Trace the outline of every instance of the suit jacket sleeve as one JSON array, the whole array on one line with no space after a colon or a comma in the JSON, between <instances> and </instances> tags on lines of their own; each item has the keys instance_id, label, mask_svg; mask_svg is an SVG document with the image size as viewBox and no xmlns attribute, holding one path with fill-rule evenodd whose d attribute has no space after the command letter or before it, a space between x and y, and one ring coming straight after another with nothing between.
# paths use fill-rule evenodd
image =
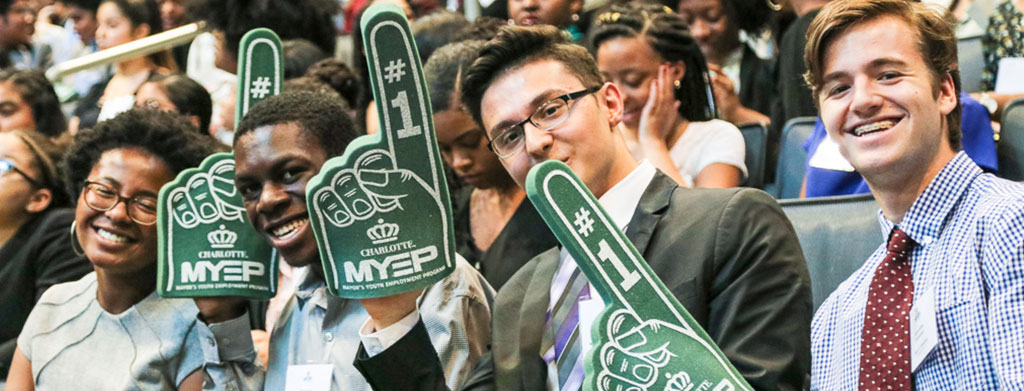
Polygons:
<instances>
[{"instance_id":1,"label":"suit jacket sleeve","mask_svg":"<svg viewBox=\"0 0 1024 391\"><path fill-rule=\"evenodd\" d=\"M443 368L424 325L422 319L409 332L398 341L376 356L370 358L361 344L353 363L375 391L404 391L408 390L431 391L448 391ZM462 389L475 391L494 390L493 362L489 351L480 358Z\"/></svg>"},{"instance_id":2,"label":"suit jacket sleeve","mask_svg":"<svg viewBox=\"0 0 1024 391\"><path fill-rule=\"evenodd\" d=\"M792 390L802 389L810 364L809 338L812 311L810 281L802 251L793 228L775 201L763 192L751 189L738 191L729 201L718 220L714 252L715 264L718 270L711 285L708 332L731 361L755 389Z\"/></svg>"}]
</instances>

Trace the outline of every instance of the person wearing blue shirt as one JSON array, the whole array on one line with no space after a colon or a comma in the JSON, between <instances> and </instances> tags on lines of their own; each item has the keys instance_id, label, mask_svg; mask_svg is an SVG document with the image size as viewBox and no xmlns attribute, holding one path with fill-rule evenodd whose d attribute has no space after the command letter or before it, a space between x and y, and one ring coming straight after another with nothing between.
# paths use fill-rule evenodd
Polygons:
<instances>
[{"instance_id":1,"label":"person wearing blue shirt","mask_svg":"<svg viewBox=\"0 0 1024 391\"><path fill-rule=\"evenodd\" d=\"M804 194L806 198L870 193L870 189L860 174L852 169L833 146L834 142L829 143L827 148L820 148L827 140L827 134L822 121L818 118L814 130L804 143L803 147L807 154ZM961 124L963 151L986 172L996 173L998 169L995 140L990 118L987 109L975 100L968 93L960 92L960 99L962 110ZM828 164L835 159L841 159L837 165Z\"/></svg>"},{"instance_id":2,"label":"person wearing blue shirt","mask_svg":"<svg viewBox=\"0 0 1024 391\"><path fill-rule=\"evenodd\" d=\"M919 3L900 0L841 0L828 4L811 24L805 55L809 81L820 108L822 123L844 159L863 176L881 210L877 218L886 240L857 271L838 287L816 311L812 325L811 390L885 390L1024 389L1024 344L1024 223L1024 186L986 173L960 149L960 108L954 28L941 11Z\"/></svg>"}]
</instances>

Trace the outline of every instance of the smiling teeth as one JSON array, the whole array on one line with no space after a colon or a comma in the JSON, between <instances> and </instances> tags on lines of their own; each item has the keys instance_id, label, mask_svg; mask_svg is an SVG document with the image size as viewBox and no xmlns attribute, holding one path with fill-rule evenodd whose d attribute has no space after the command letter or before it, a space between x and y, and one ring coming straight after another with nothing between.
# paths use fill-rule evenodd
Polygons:
<instances>
[{"instance_id":1,"label":"smiling teeth","mask_svg":"<svg viewBox=\"0 0 1024 391\"><path fill-rule=\"evenodd\" d=\"M283 226L277 228L272 231L273 235L279 238L286 236L294 232L300 227L309 222L308 218L302 218L293 221Z\"/></svg>"},{"instance_id":2,"label":"smiling teeth","mask_svg":"<svg viewBox=\"0 0 1024 391\"><path fill-rule=\"evenodd\" d=\"M109 231L102 229L97 229L97 232L100 236L109 241L119 243L124 243L128 241L127 237L113 233Z\"/></svg>"},{"instance_id":3,"label":"smiling teeth","mask_svg":"<svg viewBox=\"0 0 1024 391\"><path fill-rule=\"evenodd\" d=\"M880 130L881 130L890 128L895 125L893 121L885 120L886 121L881 121L870 124L864 125L858 127L853 130L853 134L856 136L860 136Z\"/></svg>"}]
</instances>

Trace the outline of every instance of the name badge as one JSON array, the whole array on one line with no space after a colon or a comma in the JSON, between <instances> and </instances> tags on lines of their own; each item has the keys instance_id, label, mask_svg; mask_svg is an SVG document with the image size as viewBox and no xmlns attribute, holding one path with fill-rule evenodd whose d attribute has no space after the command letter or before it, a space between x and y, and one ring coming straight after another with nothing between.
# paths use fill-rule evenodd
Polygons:
<instances>
[{"instance_id":1,"label":"name badge","mask_svg":"<svg viewBox=\"0 0 1024 391\"><path fill-rule=\"evenodd\" d=\"M937 324L936 317L934 292L928 288L916 301L911 309L910 321L911 331L911 369L914 373L919 366L929 354L934 349L938 342Z\"/></svg>"},{"instance_id":2,"label":"name badge","mask_svg":"<svg viewBox=\"0 0 1024 391\"><path fill-rule=\"evenodd\" d=\"M839 145L830 137L825 137L808 163L810 167L835 171L854 172L855 170L849 162L841 154L839 150Z\"/></svg>"},{"instance_id":3,"label":"name badge","mask_svg":"<svg viewBox=\"0 0 1024 391\"><path fill-rule=\"evenodd\" d=\"M329 391L331 386L333 371L333 366L328 364L311 364L309 365L290 365L287 369L285 391Z\"/></svg>"}]
</instances>

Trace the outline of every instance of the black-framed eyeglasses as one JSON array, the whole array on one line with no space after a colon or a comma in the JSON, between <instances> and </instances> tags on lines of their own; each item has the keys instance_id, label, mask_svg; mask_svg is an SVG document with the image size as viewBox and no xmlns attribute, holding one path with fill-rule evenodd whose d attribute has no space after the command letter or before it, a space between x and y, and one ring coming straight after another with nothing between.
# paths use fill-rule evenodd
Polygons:
<instances>
[{"instance_id":1,"label":"black-framed eyeglasses","mask_svg":"<svg viewBox=\"0 0 1024 391\"><path fill-rule=\"evenodd\" d=\"M122 197L119 193L120 189L104 183L86 180L84 190L84 200L87 206L96 211L101 212L105 212L114 208L119 202L124 201L127 207L127 212L130 219L135 222L142 225L151 225L156 224L158 199L152 196L139 195L132 197Z\"/></svg>"},{"instance_id":2,"label":"black-framed eyeglasses","mask_svg":"<svg viewBox=\"0 0 1024 391\"><path fill-rule=\"evenodd\" d=\"M31 184L39 188L46 188L42 184L33 178L25 172L14 165L14 163L7 159L0 159L0 178L10 172L14 172L17 173L27 180Z\"/></svg>"},{"instance_id":3,"label":"black-framed eyeglasses","mask_svg":"<svg viewBox=\"0 0 1024 391\"><path fill-rule=\"evenodd\" d=\"M489 137L488 147L502 159L508 158L521 150L525 144L525 125L530 122L537 128L545 132L551 131L565 122L571 109L569 101L575 101L582 97L599 91L603 86L596 86L562 95L554 98L541 105L528 117L520 122L498 131L493 138Z\"/></svg>"}]
</instances>

